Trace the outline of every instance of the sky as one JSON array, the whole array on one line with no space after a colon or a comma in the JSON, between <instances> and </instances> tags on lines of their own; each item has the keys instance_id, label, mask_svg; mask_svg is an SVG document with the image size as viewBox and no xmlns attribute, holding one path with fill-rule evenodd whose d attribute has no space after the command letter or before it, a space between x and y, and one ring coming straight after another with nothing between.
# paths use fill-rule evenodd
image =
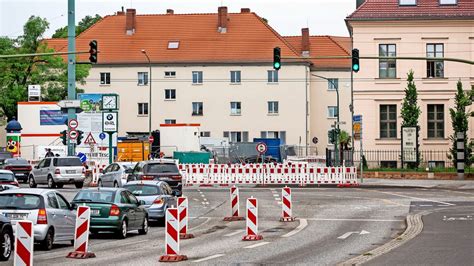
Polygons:
<instances>
[{"instance_id":1,"label":"sky","mask_svg":"<svg viewBox=\"0 0 474 266\"><path fill-rule=\"evenodd\" d=\"M356 0L94 0L76 0L76 23L85 16L98 14L102 16L111 15L123 8L135 8L138 14L160 14L165 13L167 9L172 9L177 13L216 13L218 6L227 6L230 12L240 12L240 8L249 8L260 16L268 19L270 25L276 29L280 34L286 36L301 35L301 28L310 27L310 35L325 35L348 36L348 32L344 21L345 17L354 11ZM50 28L43 37L50 37L56 29L67 25L67 0L0 0L0 36L7 36L13 38L22 34L24 24L31 15L39 16L47 19L50 24Z\"/></svg>"}]
</instances>

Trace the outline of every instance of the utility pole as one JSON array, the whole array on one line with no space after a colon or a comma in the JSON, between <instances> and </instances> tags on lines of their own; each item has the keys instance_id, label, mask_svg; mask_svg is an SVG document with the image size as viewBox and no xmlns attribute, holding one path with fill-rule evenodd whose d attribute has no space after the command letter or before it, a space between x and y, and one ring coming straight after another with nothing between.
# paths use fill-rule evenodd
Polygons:
<instances>
[{"instance_id":1,"label":"utility pole","mask_svg":"<svg viewBox=\"0 0 474 266\"><path fill-rule=\"evenodd\" d=\"M75 70L76 62L76 56L73 52L75 52L76 48L75 39L75 0L68 0L68 52L70 52L68 55L68 100L76 100L76 86L75 82L76 76ZM68 156L75 156L75 149L74 145L68 137ZM67 110L68 116L68 125L71 120L76 118L76 112L75 108L70 108Z\"/></svg>"}]
</instances>

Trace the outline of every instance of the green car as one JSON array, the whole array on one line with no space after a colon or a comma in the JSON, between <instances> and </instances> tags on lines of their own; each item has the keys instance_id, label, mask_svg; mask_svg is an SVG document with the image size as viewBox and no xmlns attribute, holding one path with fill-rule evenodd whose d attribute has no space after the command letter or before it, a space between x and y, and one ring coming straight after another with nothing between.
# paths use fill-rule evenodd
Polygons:
<instances>
[{"instance_id":1,"label":"green car","mask_svg":"<svg viewBox=\"0 0 474 266\"><path fill-rule=\"evenodd\" d=\"M148 214L144 206L144 202L139 200L128 190L121 188L91 188L85 189L78 192L72 202L75 206L82 205L89 206L91 211L90 228L90 233L98 233L101 231L111 231L116 233L117 237L124 239L129 231L138 230L139 234L147 234L148 230Z\"/></svg>"}]
</instances>

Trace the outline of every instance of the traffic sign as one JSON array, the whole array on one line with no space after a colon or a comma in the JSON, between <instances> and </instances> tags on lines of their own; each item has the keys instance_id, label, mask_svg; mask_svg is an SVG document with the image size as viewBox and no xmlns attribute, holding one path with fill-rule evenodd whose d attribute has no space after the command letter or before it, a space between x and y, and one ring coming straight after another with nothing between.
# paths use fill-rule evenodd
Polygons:
<instances>
[{"instance_id":1,"label":"traffic sign","mask_svg":"<svg viewBox=\"0 0 474 266\"><path fill-rule=\"evenodd\" d=\"M149 136L148 141L149 139L149 143L153 143L154 141L154 137L153 136Z\"/></svg>"},{"instance_id":2,"label":"traffic sign","mask_svg":"<svg viewBox=\"0 0 474 266\"><path fill-rule=\"evenodd\" d=\"M256 149L259 154L264 154L267 150L267 145L265 143L261 142L257 144Z\"/></svg>"},{"instance_id":3,"label":"traffic sign","mask_svg":"<svg viewBox=\"0 0 474 266\"><path fill-rule=\"evenodd\" d=\"M63 100L59 102L58 103L57 105L62 108L80 108L80 101L78 100Z\"/></svg>"},{"instance_id":4,"label":"traffic sign","mask_svg":"<svg viewBox=\"0 0 474 266\"><path fill-rule=\"evenodd\" d=\"M77 139L78 135L78 131L74 130L70 130L68 133L68 135L71 140L74 139L74 140Z\"/></svg>"},{"instance_id":5,"label":"traffic sign","mask_svg":"<svg viewBox=\"0 0 474 266\"><path fill-rule=\"evenodd\" d=\"M316 144L317 144L319 140L318 139L317 137L314 137L312 140L313 143Z\"/></svg>"},{"instance_id":6,"label":"traffic sign","mask_svg":"<svg viewBox=\"0 0 474 266\"><path fill-rule=\"evenodd\" d=\"M78 156L79 158L81 162L81 163L85 163L87 161L87 157L84 153L80 152L77 154L77 158Z\"/></svg>"},{"instance_id":7,"label":"traffic sign","mask_svg":"<svg viewBox=\"0 0 474 266\"><path fill-rule=\"evenodd\" d=\"M103 132L112 133L114 133L118 131L118 113L116 112L104 112L102 113L103 117L102 121Z\"/></svg>"},{"instance_id":8,"label":"traffic sign","mask_svg":"<svg viewBox=\"0 0 474 266\"><path fill-rule=\"evenodd\" d=\"M106 134L102 132L99 134L99 138L102 140L104 140L106 138Z\"/></svg>"},{"instance_id":9,"label":"traffic sign","mask_svg":"<svg viewBox=\"0 0 474 266\"><path fill-rule=\"evenodd\" d=\"M78 126L79 125L77 120L75 119L71 119L68 124L69 126L69 128L74 129L76 129Z\"/></svg>"},{"instance_id":10,"label":"traffic sign","mask_svg":"<svg viewBox=\"0 0 474 266\"><path fill-rule=\"evenodd\" d=\"M84 142L84 144L96 144L96 142L91 132L90 131Z\"/></svg>"}]
</instances>

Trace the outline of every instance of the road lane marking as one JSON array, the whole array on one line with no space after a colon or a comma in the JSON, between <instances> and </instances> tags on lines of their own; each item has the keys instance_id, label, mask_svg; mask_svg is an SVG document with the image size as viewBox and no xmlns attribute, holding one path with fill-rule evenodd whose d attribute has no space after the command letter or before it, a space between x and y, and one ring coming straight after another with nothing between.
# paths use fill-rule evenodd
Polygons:
<instances>
[{"instance_id":1,"label":"road lane marking","mask_svg":"<svg viewBox=\"0 0 474 266\"><path fill-rule=\"evenodd\" d=\"M365 222L401 222L405 220L395 219L361 219L353 218L355 219L347 218L324 218L306 218L307 220L314 221L346 221Z\"/></svg>"},{"instance_id":2,"label":"road lane marking","mask_svg":"<svg viewBox=\"0 0 474 266\"><path fill-rule=\"evenodd\" d=\"M308 219L304 219L300 218L302 219L298 219L300 223L298 227L297 227L293 230L286 234L281 236L282 237L290 237L298 233L302 230L308 225L307 220Z\"/></svg>"},{"instance_id":3,"label":"road lane marking","mask_svg":"<svg viewBox=\"0 0 474 266\"><path fill-rule=\"evenodd\" d=\"M393 205L391 204L404 207L408 207L411 205L407 205L399 203L396 202L388 199L381 199L381 201L385 202L386 204Z\"/></svg>"},{"instance_id":4,"label":"road lane marking","mask_svg":"<svg viewBox=\"0 0 474 266\"><path fill-rule=\"evenodd\" d=\"M353 234L357 234L362 235L370 234L370 232L363 230L359 232L358 231L348 232L338 237L338 239L342 239L343 240L347 238Z\"/></svg>"},{"instance_id":5,"label":"road lane marking","mask_svg":"<svg viewBox=\"0 0 474 266\"><path fill-rule=\"evenodd\" d=\"M214 255L213 255L203 258L196 260L192 261L196 263L197 263L213 259L220 257L225 256L225 254L216 254Z\"/></svg>"},{"instance_id":6,"label":"road lane marking","mask_svg":"<svg viewBox=\"0 0 474 266\"><path fill-rule=\"evenodd\" d=\"M191 231L195 230L203 226L209 222L210 220L211 222L211 218L209 217L208 217L205 219L207 220L202 223L194 227L190 228L190 232ZM203 218L205 217L200 217Z\"/></svg>"},{"instance_id":7,"label":"road lane marking","mask_svg":"<svg viewBox=\"0 0 474 266\"><path fill-rule=\"evenodd\" d=\"M385 192L386 191L371 190L381 193L391 195L406 198L413 199L423 201L433 202L447 205L451 206L455 206L455 204L439 201L427 199L415 197L404 195L395 193Z\"/></svg>"},{"instance_id":8,"label":"road lane marking","mask_svg":"<svg viewBox=\"0 0 474 266\"><path fill-rule=\"evenodd\" d=\"M271 243L269 242L262 242L252 245L244 247L244 248L249 249L258 247Z\"/></svg>"},{"instance_id":9,"label":"road lane marking","mask_svg":"<svg viewBox=\"0 0 474 266\"><path fill-rule=\"evenodd\" d=\"M241 230L235 230L234 232L230 233L229 233L223 236L228 237L233 236L238 234L241 233L245 232L245 230L243 229Z\"/></svg>"},{"instance_id":10,"label":"road lane marking","mask_svg":"<svg viewBox=\"0 0 474 266\"><path fill-rule=\"evenodd\" d=\"M419 205L419 207L431 207L434 205L429 204L427 205ZM445 206L446 206L446 205L445 204Z\"/></svg>"}]
</instances>

